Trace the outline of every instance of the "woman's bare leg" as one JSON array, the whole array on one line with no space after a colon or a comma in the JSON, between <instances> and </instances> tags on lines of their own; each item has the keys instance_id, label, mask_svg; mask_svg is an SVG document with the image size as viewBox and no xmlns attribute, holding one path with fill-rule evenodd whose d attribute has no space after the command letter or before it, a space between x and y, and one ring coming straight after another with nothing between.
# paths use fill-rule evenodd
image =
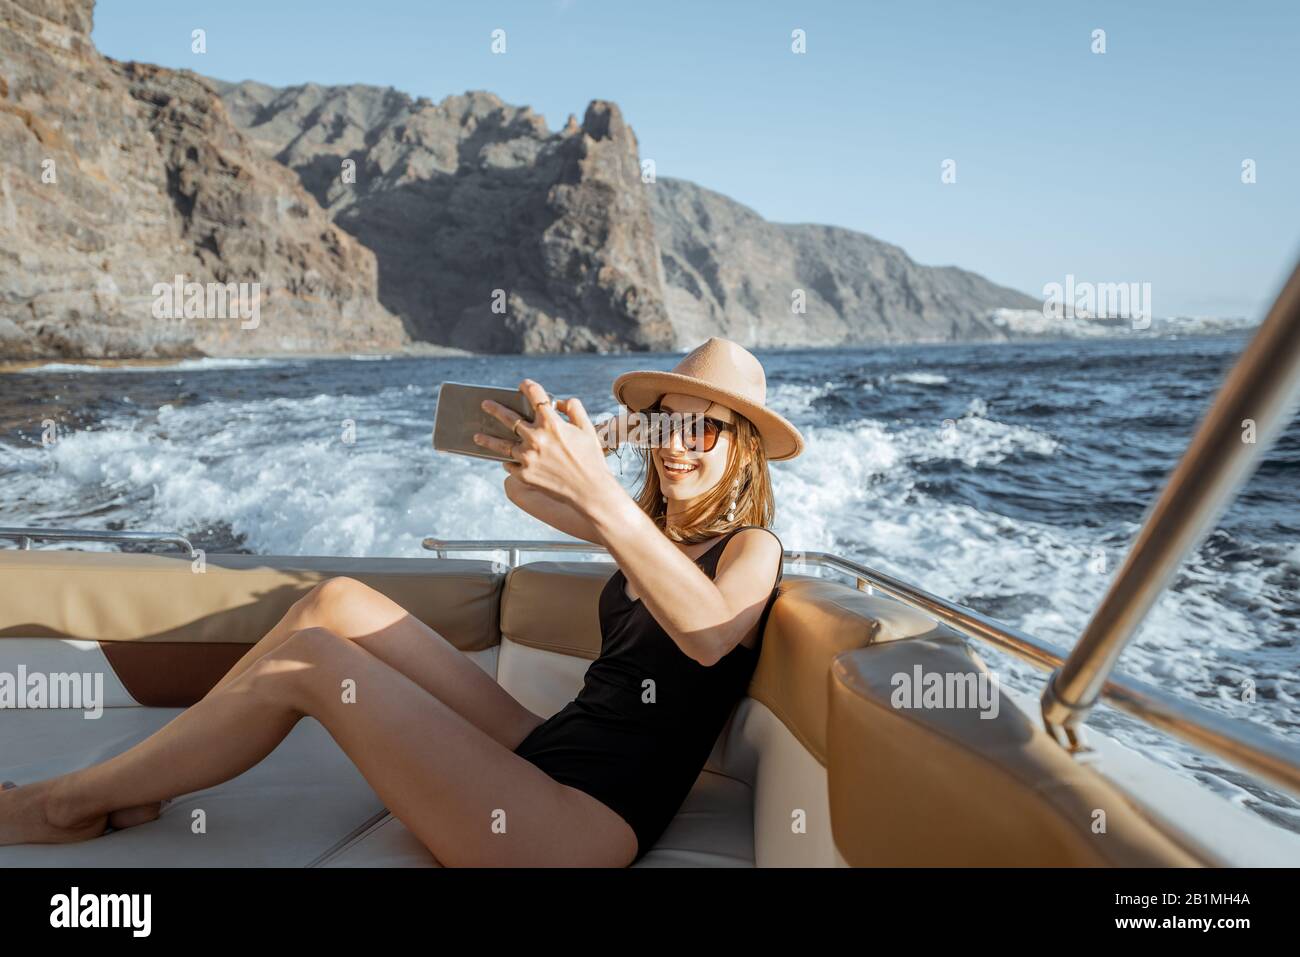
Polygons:
<instances>
[{"instance_id":1,"label":"woman's bare leg","mask_svg":"<svg viewBox=\"0 0 1300 957\"><path fill-rule=\"evenodd\" d=\"M267 755L305 714L321 721L387 806L442 863L449 865L564 865L625 866L637 852L634 832L617 814L586 794L560 784L499 743L403 675L351 642L319 628L299 631L215 694L210 694L151 737L102 764L39 784L0 792L0 843L80 839L102 831L107 814L114 808L144 806L164 798L209 787L242 773ZM349 680L356 691L353 701L340 691ZM42 822L31 812L39 802Z\"/></svg>"},{"instance_id":2,"label":"woman's bare leg","mask_svg":"<svg viewBox=\"0 0 1300 957\"><path fill-rule=\"evenodd\" d=\"M295 603L264 637L254 644L208 693L209 697L222 690L264 656L279 647L296 632L313 627L323 628L354 642L407 677L512 751L544 719L526 708L454 645L381 593L350 577L333 577L320 583ZM154 803L138 807L126 807L110 812L108 826L123 828L154 820L160 815L160 804Z\"/></svg>"},{"instance_id":3,"label":"woman's bare leg","mask_svg":"<svg viewBox=\"0 0 1300 957\"><path fill-rule=\"evenodd\" d=\"M486 672L442 636L380 592L350 577L335 577L323 581L295 603L277 625L255 644L212 689L218 691L298 630L321 627L354 642L407 677L512 751L543 718L523 706Z\"/></svg>"}]
</instances>

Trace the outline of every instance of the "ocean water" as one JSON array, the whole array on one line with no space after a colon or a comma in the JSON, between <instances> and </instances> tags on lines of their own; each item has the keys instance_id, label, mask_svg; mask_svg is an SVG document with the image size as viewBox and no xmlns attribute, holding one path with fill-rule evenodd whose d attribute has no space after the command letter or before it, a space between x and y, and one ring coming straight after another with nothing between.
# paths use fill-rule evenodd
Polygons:
<instances>
[{"instance_id":1,"label":"ocean water","mask_svg":"<svg viewBox=\"0 0 1300 957\"><path fill-rule=\"evenodd\" d=\"M1246 338L1220 338L763 351L771 404L799 426L809 443L803 457L772 465L779 535L788 549L839 552L1068 648L1094 611L1142 519ZM424 535L448 538L562 538L504 498L499 464L433 452L430 439L437 385L444 380L512 386L528 375L554 394L579 396L593 417L615 411L608 385L623 370L672 367L675 355L193 360L165 368L104 368L68 362L0 377L0 524L179 530L205 550L289 555L419 556ZM1300 432L1297 421L1177 577L1119 662L1120 670L1213 710L1255 723L1292 742L1300 739ZM1291 798L1102 706L1090 723L1281 827L1300 832L1300 806ZM1007 686L1038 692L1045 673L983 647L979 653ZM639 478L634 455L626 453L620 479L632 490Z\"/></svg>"}]
</instances>

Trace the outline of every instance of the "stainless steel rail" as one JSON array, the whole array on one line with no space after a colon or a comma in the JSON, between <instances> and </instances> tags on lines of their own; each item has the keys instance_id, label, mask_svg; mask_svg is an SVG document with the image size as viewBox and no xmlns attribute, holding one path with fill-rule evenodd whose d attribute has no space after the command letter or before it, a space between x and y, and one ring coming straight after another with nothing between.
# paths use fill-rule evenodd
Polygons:
<instances>
[{"instance_id":1,"label":"stainless steel rail","mask_svg":"<svg viewBox=\"0 0 1300 957\"><path fill-rule=\"evenodd\" d=\"M174 532L122 531L64 529L33 527L0 527L0 539L18 541L21 549L29 551L33 540L129 542L134 543L167 543L181 546L192 556L196 554L192 545L186 537Z\"/></svg>"},{"instance_id":2,"label":"stainless steel rail","mask_svg":"<svg viewBox=\"0 0 1300 957\"><path fill-rule=\"evenodd\" d=\"M944 621L962 632L992 643L1044 669L1059 665L1066 657L1063 650L987 617L972 609L955 604L888 575L831 553L785 550L786 564L805 564L829 567L856 578L858 589L866 591L878 590ZM594 543L567 541L517 540L442 540L430 537L423 540L422 547L435 552L439 558L447 558L447 552L480 551L509 551L511 568L518 564L521 552L567 552L607 554L607 549Z\"/></svg>"},{"instance_id":3,"label":"stainless steel rail","mask_svg":"<svg viewBox=\"0 0 1300 957\"><path fill-rule=\"evenodd\" d=\"M1070 751L1082 748L1078 730L1101 693L1118 658L1184 560L1206 534L1291 419L1300 400L1300 269L1298 265L1254 337L1229 373L1159 498L1148 511L1142 528L1104 598L1065 663L1050 677L1042 697L1042 717L1049 731Z\"/></svg>"},{"instance_id":4,"label":"stainless steel rail","mask_svg":"<svg viewBox=\"0 0 1300 957\"><path fill-rule=\"evenodd\" d=\"M1114 707L1275 784L1300 795L1300 749L1247 722L1220 715L1125 675L1107 676L1099 695ZM826 567L854 577L858 590L878 591L924 613L964 634L997 647L1045 671L1060 667L1067 659L1063 649L996 621L968 607L953 603L870 567L830 553L785 550L786 559L797 568L801 564ZM443 540L430 537L423 540L422 546L444 559L449 552L508 551L510 566L517 566L522 552L608 553L603 546L585 542L522 540Z\"/></svg>"}]
</instances>

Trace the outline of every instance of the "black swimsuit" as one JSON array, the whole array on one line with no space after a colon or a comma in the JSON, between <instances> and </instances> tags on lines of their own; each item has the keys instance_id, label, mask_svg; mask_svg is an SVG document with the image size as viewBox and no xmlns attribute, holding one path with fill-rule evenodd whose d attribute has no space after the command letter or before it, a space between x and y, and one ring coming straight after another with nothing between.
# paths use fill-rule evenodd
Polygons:
<instances>
[{"instance_id":1,"label":"black swimsuit","mask_svg":"<svg viewBox=\"0 0 1300 957\"><path fill-rule=\"evenodd\" d=\"M648 852L679 810L703 768L734 706L745 694L761 648L762 630L777 592L775 583L759 622L759 649L738 644L714 666L703 666L683 653L640 600L631 600L625 592L626 577L620 568L611 577L598 598L602 640L600 656L588 667L581 692L561 710L536 727L514 750L559 782L589 794L623 817L638 837L637 861ZM724 544L747 525L728 533L694 561L713 579Z\"/></svg>"}]
</instances>

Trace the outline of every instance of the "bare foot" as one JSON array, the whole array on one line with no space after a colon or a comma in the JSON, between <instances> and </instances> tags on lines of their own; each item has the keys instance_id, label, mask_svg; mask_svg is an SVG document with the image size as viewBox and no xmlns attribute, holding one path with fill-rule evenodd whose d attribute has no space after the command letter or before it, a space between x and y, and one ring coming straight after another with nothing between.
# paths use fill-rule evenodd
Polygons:
<instances>
[{"instance_id":1,"label":"bare foot","mask_svg":"<svg viewBox=\"0 0 1300 957\"><path fill-rule=\"evenodd\" d=\"M107 825L107 814L66 826L52 824L47 815L48 798L55 779L22 786L15 786L9 781L0 790L0 846L31 843L69 843L93 838L103 833Z\"/></svg>"},{"instance_id":2,"label":"bare foot","mask_svg":"<svg viewBox=\"0 0 1300 957\"><path fill-rule=\"evenodd\" d=\"M114 829L123 829L156 820L160 816L161 808L161 802L154 803L113 811L108 816L108 826Z\"/></svg>"},{"instance_id":3,"label":"bare foot","mask_svg":"<svg viewBox=\"0 0 1300 957\"><path fill-rule=\"evenodd\" d=\"M107 823L110 828L118 830L135 826L155 820L160 816L162 804L169 802L152 802L154 803L114 811L109 814ZM2 781L0 785L0 791L18 787L13 781Z\"/></svg>"}]
</instances>

